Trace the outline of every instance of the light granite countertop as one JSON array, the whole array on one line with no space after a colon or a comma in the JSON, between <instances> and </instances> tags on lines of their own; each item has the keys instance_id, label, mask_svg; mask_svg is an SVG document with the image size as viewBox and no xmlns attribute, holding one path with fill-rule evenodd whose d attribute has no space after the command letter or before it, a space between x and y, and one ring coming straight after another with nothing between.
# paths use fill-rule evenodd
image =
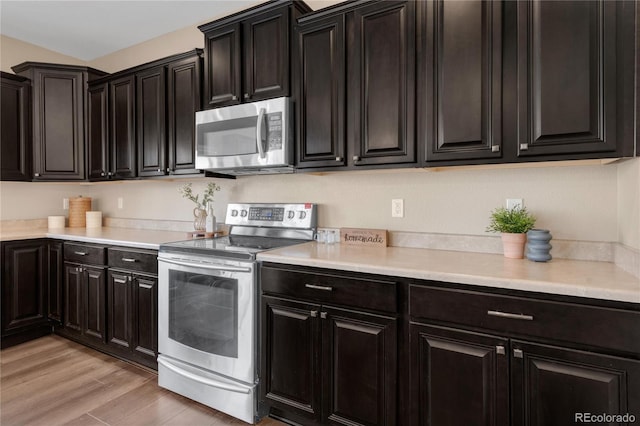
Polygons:
<instances>
[{"instance_id":1,"label":"light granite countertop","mask_svg":"<svg viewBox=\"0 0 640 426\"><path fill-rule=\"evenodd\" d=\"M187 232L157 230L135 229L125 228L103 227L101 228L72 228L50 229L43 228L37 229L2 231L0 234L0 241L6 241L43 238L49 238L82 242L121 246L148 249L158 249L160 244L188 239Z\"/></svg>"},{"instance_id":2,"label":"light granite countertop","mask_svg":"<svg viewBox=\"0 0 640 426\"><path fill-rule=\"evenodd\" d=\"M312 242L259 253L258 260L269 262L384 275L501 288L636 303L640 303L640 279L624 271L612 263L602 262L554 259L546 263L538 263L523 259L508 259L501 255L400 247L372 248L338 244L326 245Z\"/></svg>"}]
</instances>

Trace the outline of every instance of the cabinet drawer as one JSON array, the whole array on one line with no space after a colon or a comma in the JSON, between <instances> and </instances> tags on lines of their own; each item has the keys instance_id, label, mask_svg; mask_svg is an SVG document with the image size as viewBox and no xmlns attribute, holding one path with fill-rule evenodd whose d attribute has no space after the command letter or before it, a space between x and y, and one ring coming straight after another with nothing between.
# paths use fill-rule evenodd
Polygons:
<instances>
[{"instance_id":1,"label":"cabinet drawer","mask_svg":"<svg viewBox=\"0 0 640 426\"><path fill-rule=\"evenodd\" d=\"M157 264L157 251L151 250L139 250L119 248L108 248L108 266L118 268L142 272L152 274L157 274L158 267Z\"/></svg>"},{"instance_id":2,"label":"cabinet drawer","mask_svg":"<svg viewBox=\"0 0 640 426\"><path fill-rule=\"evenodd\" d=\"M269 267L262 267L261 272L261 278L262 292L281 295L323 303L348 306L380 311L397 312L397 287L396 282L357 278L327 274L307 273Z\"/></svg>"},{"instance_id":3,"label":"cabinet drawer","mask_svg":"<svg viewBox=\"0 0 640 426\"><path fill-rule=\"evenodd\" d=\"M72 243L64 243L64 257L65 261L87 264L104 265L105 263L105 248L101 246L96 246Z\"/></svg>"},{"instance_id":4,"label":"cabinet drawer","mask_svg":"<svg viewBox=\"0 0 640 426\"><path fill-rule=\"evenodd\" d=\"M426 319L466 325L509 334L526 335L636 353L640 353L640 312L620 309L600 307L511 296L498 295L464 290L435 288L426 286L410 285L410 314L413 319Z\"/></svg>"}]
</instances>

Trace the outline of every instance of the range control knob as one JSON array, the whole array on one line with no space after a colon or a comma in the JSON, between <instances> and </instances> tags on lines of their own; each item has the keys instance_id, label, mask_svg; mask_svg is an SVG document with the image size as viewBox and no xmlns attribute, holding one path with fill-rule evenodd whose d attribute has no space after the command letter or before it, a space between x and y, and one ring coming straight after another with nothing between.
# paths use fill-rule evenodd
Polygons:
<instances>
[{"instance_id":1,"label":"range control knob","mask_svg":"<svg viewBox=\"0 0 640 426\"><path fill-rule=\"evenodd\" d=\"M300 211L299 214L299 219L303 219L305 218L307 213L304 211Z\"/></svg>"},{"instance_id":2,"label":"range control knob","mask_svg":"<svg viewBox=\"0 0 640 426\"><path fill-rule=\"evenodd\" d=\"M295 211L291 210L289 210L287 215L288 219L293 219L295 216Z\"/></svg>"},{"instance_id":3,"label":"range control knob","mask_svg":"<svg viewBox=\"0 0 640 426\"><path fill-rule=\"evenodd\" d=\"M235 209L231 211L231 216L233 217L237 217L238 215L238 210L235 210Z\"/></svg>"},{"instance_id":4,"label":"range control knob","mask_svg":"<svg viewBox=\"0 0 640 426\"><path fill-rule=\"evenodd\" d=\"M248 214L247 210L242 209L240 213L241 217L246 217Z\"/></svg>"}]
</instances>

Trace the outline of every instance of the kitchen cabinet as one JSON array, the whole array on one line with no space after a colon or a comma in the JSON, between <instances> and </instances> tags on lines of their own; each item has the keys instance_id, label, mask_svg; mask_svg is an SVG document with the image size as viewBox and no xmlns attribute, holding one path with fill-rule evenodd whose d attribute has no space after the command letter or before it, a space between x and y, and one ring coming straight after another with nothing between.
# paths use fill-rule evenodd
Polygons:
<instances>
[{"instance_id":1,"label":"kitchen cabinet","mask_svg":"<svg viewBox=\"0 0 640 426\"><path fill-rule=\"evenodd\" d=\"M30 62L26 62L11 68L18 74L30 79L32 83L33 153L33 180L86 180L85 157L85 122L87 81L106 74L101 71L85 67Z\"/></svg>"},{"instance_id":2,"label":"kitchen cabinet","mask_svg":"<svg viewBox=\"0 0 640 426\"><path fill-rule=\"evenodd\" d=\"M104 247L96 245L69 243L64 243L64 290L65 303L63 328L59 329L60 333L67 337L78 339L82 342L92 345L99 345L104 343L106 338L105 331L106 320L105 313L105 297L106 271Z\"/></svg>"},{"instance_id":3,"label":"kitchen cabinet","mask_svg":"<svg viewBox=\"0 0 640 426\"><path fill-rule=\"evenodd\" d=\"M9 73L0 72L0 96L1 100L0 131L0 181L28 181L32 178L31 174L32 162L31 154L32 150L31 127L31 85L29 79Z\"/></svg>"},{"instance_id":4,"label":"kitchen cabinet","mask_svg":"<svg viewBox=\"0 0 640 426\"><path fill-rule=\"evenodd\" d=\"M261 401L274 415L305 424L396 424L398 326L396 315L396 287L394 282L357 279L336 275L317 274L265 266L261 269L262 281L262 375L260 395ZM370 294L367 298L354 298L353 294Z\"/></svg>"},{"instance_id":5,"label":"kitchen cabinet","mask_svg":"<svg viewBox=\"0 0 640 426\"><path fill-rule=\"evenodd\" d=\"M204 92L205 99L204 103L205 109L291 95L290 87L291 73L291 55L290 40L292 33L292 23L300 15L311 11L309 7L301 1L279 0L254 7L222 19L198 27L204 34L205 43Z\"/></svg>"},{"instance_id":6,"label":"kitchen cabinet","mask_svg":"<svg viewBox=\"0 0 640 426\"><path fill-rule=\"evenodd\" d=\"M346 97L345 17L343 13L335 16L302 22L296 28L298 56L296 82L299 87L300 99L297 111L298 146L296 163L298 168L317 167L338 167L347 165L345 110L346 112Z\"/></svg>"},{"instance_id":7,"label":"kitchen cabinet","mask_svg":"<svg viewBox=\"0 0 640 426\"><path fill-rule=\"evenodd\" d=\"M47 316L47 293L48 273L47 240L36 239L32 240L5 242L0 245L2 258L2 275L1 294L2 306L1 329L1 340L3 348L51 333L51 328Z\"/></svg>"},{"instance_id":8,"label":"kitchen cabinet","mask_svg":"<svg viewBox=\"0 0 640 426\"><path fill-rule=\"evenodd\" d=\"M91 82L89 89L89 163L91 180L122 179L180 174L196 174L200 172L195 167L195 112L201 109L202 49L189 51L118 72L107 77Z\"/></svg>"},{"instance_id":9,"label":"kitchen cabinet","mask_svg":"<svg viewBox=\"0 0 640 426\"><path fill-rule=\"evenodd\" d=\"M640 363L637 337L640 313L627 307L604 307L515 296L410 284L411 344L411 370L412 424L485 425L563 425L575 421L575 413L637 414L640 407ZM616 323L615 331L605 334L599 330L610 329Z\"/></svg>"},{"instance_id":10,"label":"kitchen cabinet","mask_svg":"<svg viewBox=\"0 0 640 426\"><path fill-rule=\"evenodd\" d=\"M298 168L332 168L345 166L352 169L370 166L398 166L417 165L417 148L414 130L415 116L415 2L399 1L359 2L301 18L297 27L298 77L296 81L300 95L298 141Z\"/></svg>"},{"instance_id":11,"label":"kitchen cabinet","mask_svg":"<svg viewBox=\"0 0 640 426\"><path fill-rule=\"evenodd\" d=\"M135 75L125 74L109 81L109 139L110 153L109 157L110 177L117 179L135 178L137 175L136 152L135 89Z\"/></svg>"},{"instance_id":12,"label":"kitchen cabinet","mask_svg":"<svg viewBox=\"0 0 640 426\"><path fill-rule=\"evenodd\" d=\"M157 250L138 250L109 247L108 252L107 309L108 324L107 343L112 351L123 357L157 369L157 275Z\"/></svg>"},{"instance_id":13,"label":"kitchen cabinet","mask_svg":"<svg viewBox=\"0 0 640 426\"><path fill-rule=\"evenodd\" d=\"M459 1L451 2L436 0L417 3L417 15L420 28L418 42L420 46L417 57L418 78L417 82L418 92L417 112L418 140L425 144L425 162L502 157L502 58L503 4L499 1Z\"/></svg>"},{"instance_id":14,"label":"kitchen cabinet","mask_svg":"<svg viewBox=\"0 0 640 426\"><path fill-rule=\"evenodd\" d=\"M63 244L61 241L49 240L48 249L48 319L54 326L58 326L62 324L64 311L64 263Z\"/></svg>"}]
</instances>

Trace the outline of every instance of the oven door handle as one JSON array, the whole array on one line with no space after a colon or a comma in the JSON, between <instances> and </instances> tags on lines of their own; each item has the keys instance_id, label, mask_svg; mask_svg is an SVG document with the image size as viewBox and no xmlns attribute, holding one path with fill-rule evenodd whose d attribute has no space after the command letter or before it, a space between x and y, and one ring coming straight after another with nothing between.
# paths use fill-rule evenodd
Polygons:
<instances>
[{"instance_id":1,"label":"oven door handle","mask_svg":"<svg viewBox=\"0 0 640 426\"><path fill-rule=\"evenodd\" d=\"M179 266L198 268L213 270L221 271L238 272L242 272L246 273L251 272L251 268L245 267L228 266L222 265L211 264L191 263L182 261L178 261L161 258L158 258L158 261L161 262L172 264Z\"/></svg>"},{"instance_id":2,"label":"oven door handle","mask_svg":"<svg viewBox=\"0 0 640 426\"><path fill-rule=\"evenodd\" d=\"M157 362L175 373L197 382L201 383L205 385L213 387L238 393L249 394L251 389L244 388L202 377L188 371L182 369L158 357Z\"/></svg>"}]
</instances>

